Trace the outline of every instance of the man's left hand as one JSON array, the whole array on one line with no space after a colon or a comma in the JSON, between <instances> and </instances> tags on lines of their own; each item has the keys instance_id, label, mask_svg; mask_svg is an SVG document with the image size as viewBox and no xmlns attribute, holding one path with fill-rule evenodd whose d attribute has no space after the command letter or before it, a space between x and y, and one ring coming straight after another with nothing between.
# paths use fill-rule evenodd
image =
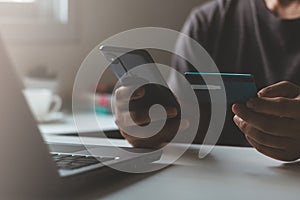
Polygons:
<instances>
[{"instance_id":1,"label":"man's left hand","mask_svg":"<svg viewBox=\"0 0 300 200\"><path fill-rule=\"evenodd\" d=\"M233 105L232 109L235 115L234 120L236 124L245 135L249 143L260 152L274 159L285 161L294 161L300 158L300 87L289 82L281 82L268 87L260 91L257 98L254 98L248 101L246 105Z\"/></svg>"}]
</instances>

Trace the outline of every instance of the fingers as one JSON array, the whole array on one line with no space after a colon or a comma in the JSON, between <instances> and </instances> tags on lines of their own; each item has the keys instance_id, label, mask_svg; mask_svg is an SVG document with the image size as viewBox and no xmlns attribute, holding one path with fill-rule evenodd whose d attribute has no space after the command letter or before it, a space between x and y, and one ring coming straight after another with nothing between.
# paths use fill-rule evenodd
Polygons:
<instances>
[{"instance_id":1,"label":"fingers","mask_svg":"<svg viewBox=\"0 0 300 200\"><path fill-rule=\"evenodd\" d=\"M135 108L136 106L139 110L138 105L144 102L138 103L137 100L141 100L144 98L146 91L144 87L138 89L134 92L133 92L135 88L127 86L123 86L119 88L118 88L115 93L115 98L114 105L115 111L116 113L124 111L128 111L130 106L135 109ZM133 93L133 94L130 98L128 94L132 94Z\"/></svg>"},{"instance_id":2,"label":"fingers","mask_svg":"<svg viewBox=\"0 0 300 200\"><path fill-rule=\"evenodd\" d=\"M283 161L287 161L287 162L296 160L298 158L289 155L287 152L282 150L269 147L262 144L261 144L253 139L249 137L246 137L249 143L261 153L272 158Z\"/></svg>"},{"instance_id":3,"label":"fingers","mask_svg":"<svg viewBox=\"0 0 300 200\"><path fill-rule=\"evenodd\" d=\"M123 131L121 131L122 136L126 139L127 139L130 144L134 147L141 148L157 148L161 147L161 145L167 142L170 142L174 136L179 132L177 131L183 131L189 128L189 122L186 120L182 120L180 125L179 126L180 120L176 119L170 119L172 120L168 120L166 126L157 134L151 137L147 138L138 138L126 133ZM134 130L135 127L130 127ZM145 132L140 134L145 135Z\"/></svg>"},{"instance_id":4,"label":"fingers","mask_svg":"<svg viewBox=\"0 0 300 200\"><path fill-rule=\"evenodd\" d=\"M234 122L245 135L245 136L250 138L256 142L265 146L272 148L284 150L288 145L290 143L290 139L285 137L281 137L268 134L258 130L237 116L234 117Z\"/></svg>"},{"instance_id":5,"label":"fingers","mask_svg":"<svg viewBox=\"0 0 300 200\"><path fill-rule=\"evenodd\" d=\"M127 127L139 125L140 126L146 125L152 122L163 120L165 120L164 116L157 114L154 111L154 114L151 120L148 114L149 110L147 109L140 109L142 110L138 110L130 112L125 112L117 113L116 118L116 124L121 127ZM167 119L171 119L177 117L178 113L177 109L173 107L167 107L165 110L167 115Z\"/></svg>"},{"instance_id":6,"label":"fingers","mask_svg":"<svg viewBox=\"0 0 300 200\"><path fill-rule=\"evenodd\" d=\"M295 138L293 139L285 137L276 136L269 134L263 132L257 129L250 124L243 120L237 116L235 116L234 121L236 124L245 135L249 143L260 152L270 157L278 160L287 161L293 161L298 159L299 158L298 143L294 142Z\"/></svg>"},{"instance_id":7,"label":"fingers","mask_svg":"<svg viewBox=\"0 0 300 200\"><path fill-rule=\"evenodd\" d=\"M242 119L246 122L250 124L254 127L260 131L276 136L288 137L295 133L295 132L299 132L299 126L295 124L295 121L287 118L282 118L261 114L253 111L244 106L235 104L232 109L235 115L239 116Z\"/></svg>"},{"instance_id":8,"label":"fingers","mask_svg":"<svg viewBox=\"0 0 300 200\"><path fill-rule=\"evenodd\" d=\"M299 100L283 98L284 97L278 97L276 98L254 98L249 100L246 105L249 108L256 112L263 113L269 115L273 115L279 117L285 117L295 119L300 119L300 102Z\"/></svg>"},{"instance_id":9,"label":"fingers","mask_svg":"<svg viewBox=\"0 0 300 200\"><path fill-rule=\"evenodd\" d=\"M128 97L128 94L133 94L130 98L129 100L136 100L140 99L144 97L146 92L144 87L139 88L135 91L134 92L134 87L126 86L122 86L116 90L115 94L116 98L116 102L122 101L121 102L125 100L126 101Z\"/></svg>"},{"instance_id":10,"label":"fingers","mask_svg":"<svg viewBox=\"0 0 300 200\"><path fill-rule=\"evenodd\" d=\"M292 83L285 81L283 81L265 88L258 92L258 96L261 97L267 97L272 98L277 97L294 98L298 96L300 92L300 87Z\"/></svg>"}]
</instances>

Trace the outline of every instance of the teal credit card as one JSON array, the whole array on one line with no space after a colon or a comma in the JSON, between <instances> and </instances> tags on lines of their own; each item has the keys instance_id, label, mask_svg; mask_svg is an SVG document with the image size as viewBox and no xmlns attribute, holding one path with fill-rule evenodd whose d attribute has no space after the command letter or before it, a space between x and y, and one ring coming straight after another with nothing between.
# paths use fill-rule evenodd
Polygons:
<instances>
[{"instance_id":1,"label":"teal credit card","mask_svg":"<svg viewBox=\"0 0 300 200\"><path fill-rule=\"evenodd\" d=\"M251 74L242 74L220 73L204 73L192 72L185 73L185 78L189 81L197 96L199 103L210 103L211 101L210 97L210 93L220 93L225 91L227 102L227 104L231 105L237 103L243 103L247 102L251 98L257 96L257 89L254 78ZM220 76L222 79L225 87L223 87L218 80L220 80Z\"/></svg>"}]
</instances>

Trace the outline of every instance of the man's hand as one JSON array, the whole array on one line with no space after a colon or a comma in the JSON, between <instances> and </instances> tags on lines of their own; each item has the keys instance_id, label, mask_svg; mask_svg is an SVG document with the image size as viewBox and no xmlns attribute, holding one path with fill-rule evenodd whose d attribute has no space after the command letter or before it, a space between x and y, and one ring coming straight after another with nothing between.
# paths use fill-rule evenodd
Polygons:
<instances>
[{"instance_id":1,"label":"man's hand","mask_svg":"<svg viewBox=\"0 0 300 200\"><path fill-rule=\"evenodd\" d=\"M188 122L180 124L180 119L176 118L179 114L179 111L174 107L170 106L166 106L165 108L168 118L164 127L159 133L151 137L147 138L139 138L131 136L129 131L127 134L123 129L125 126L127 131L131 129L134 130L138 126L144 126L150 123L155 123L155 121L164 120L160 118L163 116L156 116L150 120L148 112L149 112L149 107L146 105L151 105L151 99L159 99L159 93L158 96L154 96L150 99L145 98L147 95L147 91L145 87L140 88L134 92L130 99L130 110L128 113L128 102L126 102L126 95L130 93L134 88L130 86L122 86L116 90L115 95L115 110L116 124L119 126L121 134L126 139L135 147L147 148L151 148L160 147L164 143L171 141L174 136L177 132L178 128L185 129L188 127ZM141 133L141 135L150 135L153 133ZM131 124L128 119L132 119L135 124Z\"/></svg>"},{"instance_id":2,"label":"man's hand","mask_svg":"<svg viewBox=\"0 0 300 200\"><path fill-rule=\"evenodd\" d=\"M285 161L294 161L300 158L300 87L289 82L281 82L268 87L260 91L257 98L253 98L247 102L246 106L238 105L233 105L233 111L235 114L234 121L236 124L245 135L250 144L260 152L274 159Z\"/></svg>"}]
</instances>

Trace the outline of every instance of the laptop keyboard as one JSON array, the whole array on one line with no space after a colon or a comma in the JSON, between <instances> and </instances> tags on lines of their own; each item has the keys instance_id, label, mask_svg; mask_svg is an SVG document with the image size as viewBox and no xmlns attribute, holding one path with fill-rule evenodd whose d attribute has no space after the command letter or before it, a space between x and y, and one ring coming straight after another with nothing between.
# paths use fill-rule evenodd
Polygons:
<instances>
[{"instance_id":1,"label":"laptop keyboard","mask_svg":"<svg viewBox=\"0 0 300 200\"><path fill-rule=\"evenodd\" d=\"M78 169L84 167L110 161L114 160L117 158L111 157L97 157L97 158L90 156L71 155L67 154L62 154L52 153L52 157L59 169L67 170L71 170Z\"/></svg>"}]
</instances>

